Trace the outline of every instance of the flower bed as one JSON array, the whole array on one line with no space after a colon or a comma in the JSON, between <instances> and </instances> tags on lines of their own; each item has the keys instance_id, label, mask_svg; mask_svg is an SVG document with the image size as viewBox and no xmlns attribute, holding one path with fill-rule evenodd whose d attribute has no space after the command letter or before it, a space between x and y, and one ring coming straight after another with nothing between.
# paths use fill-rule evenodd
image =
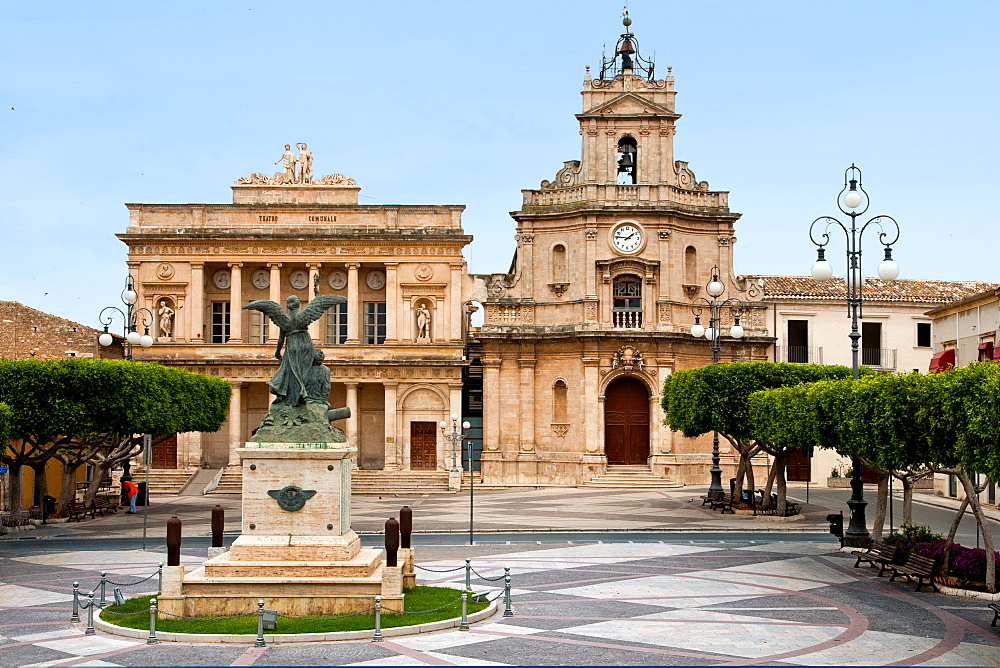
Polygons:
<instances>
[{"instance_id":1,"label":"flower bed","mask_svg":"<svg viewBox=\"0 0 1000 668\"><path fill-rule=\"evenodd\" d=\"M951 547L950 564L935 580L947 586L978 591L986 591L986 551L981 548L970 548L954 542ZM914 553L937 560L943 560L948 540L919 525L909 525L903 527L902 533L884 538L884 542L899 546L896 559L896 564L903 564L909 554ZM1000 576L1000 552L993 552L997 567L996 571Z\"/></svg>"}]
</instances>

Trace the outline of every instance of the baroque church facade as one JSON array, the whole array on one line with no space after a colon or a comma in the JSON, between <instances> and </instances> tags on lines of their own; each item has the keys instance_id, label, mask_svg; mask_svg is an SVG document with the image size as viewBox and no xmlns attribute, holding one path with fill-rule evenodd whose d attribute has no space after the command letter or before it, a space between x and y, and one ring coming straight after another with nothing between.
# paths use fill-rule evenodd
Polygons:
<instances>
[{"instance_id":1,"label":"baroque church facade","mask_svg":"<svg viewBox=\"0 0 1000 668\"><path fill-rule=\"evenodd\" d=\"M158 343L137 357L222 377L234 385L229 421L218 434L181 434L154 454L154 468L224 468L239 463L235 453L265 415L270 399L266 382L277 368L275 328L242 305L260 298L282 303L290 295L337 294L348 299L309 329L332 372L331 405L351 408L351 418L335 423L359 451L356 464L391 486L394 472L447 479L458 455L436 425L454 415L471 422L472 464L489 486L578 485L613 470L685 483L705 483L711 463L709 440L685 438L663 426L659 398L662 380L673 371L712 363L709 341L690 335L697 303L714 274L725 287L723 297L745 301L742 339L728 336L732 313L722 310L721 360L766 360L773 340L767 330L761 280L736 277L733 272L736 214L728 208L728 193L697 179L687 162L675 159L673 147L678 119L672 74L658 79L627 25L611 57L583 81L583 110L577 115L582 141L580 160L567 161L552 180L524 191L522 208L512 214L518 244L509 274L469 274L462 251L473 239L461 227L462 206L359 205L357 183L341 174L313 178L311 153L300 143L298 156L286 145L282 173L246 175L233 185L233 204L129 204L129 226L119 237L128 247L128 263L141 304L157 314L151 330ZM471 327L470 312L483 307L483 325Z\"/></svg>"}]
</instances>

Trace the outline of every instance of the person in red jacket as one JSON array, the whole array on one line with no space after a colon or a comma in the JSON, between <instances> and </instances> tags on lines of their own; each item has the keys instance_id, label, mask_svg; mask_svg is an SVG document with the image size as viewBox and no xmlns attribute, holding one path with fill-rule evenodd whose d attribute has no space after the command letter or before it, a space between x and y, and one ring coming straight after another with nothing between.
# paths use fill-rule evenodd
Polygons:
<instances>
[{"instance_id":1,"label":"person in red jacket","mask_svg":"<svg viewBox=\"0 0 1000 668\"><path fill-rule=\"evenodd\" d=\"M136 503L138 488L136 484L132 482L131 476L125 476L121 479L124 493L128 497L130 508L126 513L136 514Z\"/></svg>"}]
</instances>

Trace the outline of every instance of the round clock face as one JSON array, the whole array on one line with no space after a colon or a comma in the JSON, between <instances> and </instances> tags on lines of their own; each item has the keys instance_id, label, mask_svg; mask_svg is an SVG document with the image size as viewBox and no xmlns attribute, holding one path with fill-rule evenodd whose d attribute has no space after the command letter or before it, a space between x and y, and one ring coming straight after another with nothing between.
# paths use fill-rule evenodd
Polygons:
<instances>
[{"instance_id":1,"label":"round clock face","mask_svg":"<svg viewBox=\"0 0 1000 668\"><path fill-rule=\"evenodd\" d=\"M614 247L621 252L629 253L637 250L641 247L643 240L642 232L637 226L630 224L623 224L614 229L612 236L612 242Z\"/></svg>"}]
</instances>

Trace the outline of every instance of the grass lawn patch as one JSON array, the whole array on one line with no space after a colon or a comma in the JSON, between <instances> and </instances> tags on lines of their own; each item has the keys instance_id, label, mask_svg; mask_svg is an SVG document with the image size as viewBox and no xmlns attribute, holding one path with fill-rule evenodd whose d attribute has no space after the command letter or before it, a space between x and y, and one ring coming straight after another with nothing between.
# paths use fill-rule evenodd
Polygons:
<instances>
[{"instance_id":1,"label":"grass lawn patch","mask_svg":"<svg viewBox=\"0 0 1000 668\"><path fill-rule=\"evenodd\" d=\"M461 592L455 588L419 586L405 593L404 614L382 612L381 628L409 626L461 617ZM251 615L235 619L183 619L171 618L157 619L155 630L165 632L201 634L257 634L256 604ZM335 619L324 619L320 616L288 619L279 616L276 630L268 630L267 634L319 633L328 632L374 630L374 612ZM149 630L149 602L153 595L130 598L122 605L108 605L99 617L105 622L127 628ZM470 600L467 608L469 615L488 607L488 603L476 603Z\"/></svg>"}]
</instances>

